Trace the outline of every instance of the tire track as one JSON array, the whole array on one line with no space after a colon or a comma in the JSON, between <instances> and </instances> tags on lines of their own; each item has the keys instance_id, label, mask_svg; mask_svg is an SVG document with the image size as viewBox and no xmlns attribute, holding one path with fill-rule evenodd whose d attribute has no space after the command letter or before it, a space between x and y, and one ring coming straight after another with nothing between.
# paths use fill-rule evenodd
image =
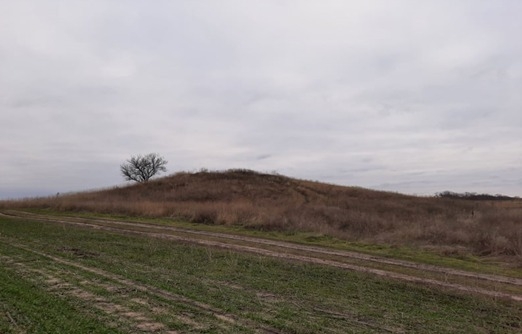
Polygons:
<instances>
[{"instance_id":1,"label":"tire track","mask_svg":"<svg viewBox=\"0 0 522 334\"><path fill-rule=\"evenodd\" d=\"M142 332L158 332L170 334L175 334L177 331L167 330L165 325L152 319L143 312L133 310L129 307L103 297L90 291L84 286L86 281L81 282L84 284L72 282L78 278L82 278L70 272L66 273L55 268L45 267L40 266L36 269L29 261L22 259L17 259L7 256L1 256L2 263L11 267L17 273L30 281L43 287L50 292L57 295L73 297L89 304L89 306L103 312L112 319L109 323L119 323L114 327L128 326L130 330ZM102 285L92 282L88 282L93 286L100 289Z\"/></svg>"},{"instance_id":2,"label":"tire track","mask_svg":"<svg viewBox=\"0 0 522 334\"><path fill-rule=\"evenodd\" d=\"M208 304L196 301L177 294L148 285L135 282L115 274L96 268L91 267L53 255L38 251L21 244L10 242L5 242L10 246L48 259L54 262L84 271L109 280L129 291L137 291L145 295L142 299L148 295L176 304L181 304L187 306L189 310L192 309L197 310L198 313L202 313L222 324L220 327L228 333L234 326L241 326L247 328L252 329L257 333L280 333L277 329L246 319L227 313ZM93 295L89 292L77 287L73 287L72 296L89 301L99 309L108 313L114 313L130 320L134 323L139 330L156 332L157 331L163 332L166 328L163 324L156 322L141 313L132 311L126 307ZM47 275L48 283L52 283L55 285L63 285L62 287L72 286L52 274L47 274L41 269L32 269L32 272L41 275ZM182 316L175 316L179 321L193 328L205 330L205 325L196 322L189 317L181 315ZM90 281L88 283L107 291L117 289L114 284L108 286ZM10 262L15 263L19 266L24 266L18 261L5 257L6 263ZM164 333L172 334L176 331L168 331ZM148 304L147 298L144 302Z\"/></svg>"},{"instance_id":3,"label":"tire track","mask_svg":"<svg viewBox=\"0 0 522 334\"><path fill-rule=\"evenodd\" d=\"M264 245L296 250L323 255L331 255L373 262L381 264L385 264L420 270L484 280L488 281L522 286L522 279L497 275L469 272L467 271L432 265L416 263L408 261L387 258L350 251L344 251L327 249L315 246L309 246L280 241L214 232L200 231L168 226L164 226L132 222L68 217L66 221L61 218L24 213L20 215L22 212L16 212L16 214L5 215L11 217L28 217L35 219L70 224L74 222L78 222L95 228L101 224L106 227L112 225L130 227L138 227L147 230L152 230L188 234L207 237L243 241L248 243Z\"/></svg>"},{"instance_id":4,"label":"tire track","mask_svg":"<svg viewBox=\"0 0 522 334\"><path fill-rule=\"evenodd\" d=\"M441 273L447 276L454 276L491 282L512 285L517 288L522 285L522 279L495 275L475 273L459 270L392 259L378 257L360 253L346 251L330 250L314 246L309 246L294 244L287 242L212 232L190 230L181 228L131 222L69 217L54 217L10 211L6 216L18 218L27 218L42 221L80 226L119 233L146 236L190 243L241 252L245 252L277 258L323 265L361 272L391 279L449 289L467 293L478 294L491 297L509 299L518 302L522 301L522 291L515 293L500 291L490 288L476 287L469 284L455 283L440 279L420 277L423 272ZM368 266L352 264L326 258L331 255L382 264L408 268L419 271L419 276L375 268ZM307 255L294 254L288 251L279 252L264 248L263 246L273 246L282 249L304 251ZM247 244L238 244L230 241L240 241Z\"/></svg>"}]
</instances>

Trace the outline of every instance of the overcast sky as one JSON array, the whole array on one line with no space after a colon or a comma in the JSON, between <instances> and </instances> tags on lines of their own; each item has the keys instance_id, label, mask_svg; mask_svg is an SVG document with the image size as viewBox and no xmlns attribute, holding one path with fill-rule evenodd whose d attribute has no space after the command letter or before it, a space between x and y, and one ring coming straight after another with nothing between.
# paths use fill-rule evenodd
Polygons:
<instances>
[{"instance_id":1,"label":"overcast sky","mask_svg":"<svg viewBox=\"0 0 522 334\"><path fill-rule=\"evenodd\" d=\"M384 0L380 1L316 0L171 0L167 1L107 0L96 1L52 0L0 0L0 198L46 195L125 184L118 166L131 155L157 152L167 158L169 173L210 169L246 168L332 183L424 195L446 190L522 196L522 0Z\"/></svg>"}]
</instances>

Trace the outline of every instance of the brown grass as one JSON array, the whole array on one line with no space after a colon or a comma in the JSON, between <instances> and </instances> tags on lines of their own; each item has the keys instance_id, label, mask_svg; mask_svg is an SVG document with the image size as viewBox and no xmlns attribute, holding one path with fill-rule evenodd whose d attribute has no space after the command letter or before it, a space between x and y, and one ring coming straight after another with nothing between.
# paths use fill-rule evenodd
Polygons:
<instances>
[{"instance_id":1,"label":"brown grass","mask_svg":"<svg viewBox=\"0 0 522 334\"><path fill-rule=\"evenodd\" d=\"M507 257L522 262L522 200L500 201L476 201L445 198L408 196L394 193L375 191L354 187L345 187L244 170L230 170L223 172L180 173L141 184L137 184L126 187L52 197L0 202L0 208L47 208L64 211L81 211L151 217L168 217L206 224L240 225L259 230L296 231L314 232L347 240L428 247L455 253L463 251L485 256L492 255Z\"/></svg>"}]
</instances>

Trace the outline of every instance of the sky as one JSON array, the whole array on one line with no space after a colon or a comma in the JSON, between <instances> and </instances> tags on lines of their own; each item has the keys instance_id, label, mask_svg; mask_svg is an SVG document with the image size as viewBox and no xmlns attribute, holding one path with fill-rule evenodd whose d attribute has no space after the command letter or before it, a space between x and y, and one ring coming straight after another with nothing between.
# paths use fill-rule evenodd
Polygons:
<instances>
[{"instance_id":1,"label":"sky","mask_svg":"<svg viewBox=\"0 0 522 334\"><path fill-rule=\"evenodd\" d=\"M156 152L168 160L168 172L245 168L323 182L427 196L444 190L522 196L522 0L359 0L167 0L62 0L0 0L0 199L40 196L125 185L119 166L133 155Z\"/></svg>"}]
</instances>

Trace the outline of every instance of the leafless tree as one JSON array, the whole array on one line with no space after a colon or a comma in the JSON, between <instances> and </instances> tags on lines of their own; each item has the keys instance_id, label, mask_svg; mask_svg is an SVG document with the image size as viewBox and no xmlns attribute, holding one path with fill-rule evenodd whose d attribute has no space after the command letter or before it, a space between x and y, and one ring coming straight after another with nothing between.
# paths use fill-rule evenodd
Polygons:
<instances>
[{"instance_id":1,"label":"leafless tree","mask_svg":"<svg viewBox=\"0 0 522 334\"><path fill-rule=\"evenodd\" d=\"M146 182L153 176L161 172L166 172L166 166L167 162L164 158L159 155L155 153L151 153L144 156L139 155L137 156L133 156L120 166L121 172L126 180L130 181L134 181L142 183Z\"/></svg>"}]
</instances>

